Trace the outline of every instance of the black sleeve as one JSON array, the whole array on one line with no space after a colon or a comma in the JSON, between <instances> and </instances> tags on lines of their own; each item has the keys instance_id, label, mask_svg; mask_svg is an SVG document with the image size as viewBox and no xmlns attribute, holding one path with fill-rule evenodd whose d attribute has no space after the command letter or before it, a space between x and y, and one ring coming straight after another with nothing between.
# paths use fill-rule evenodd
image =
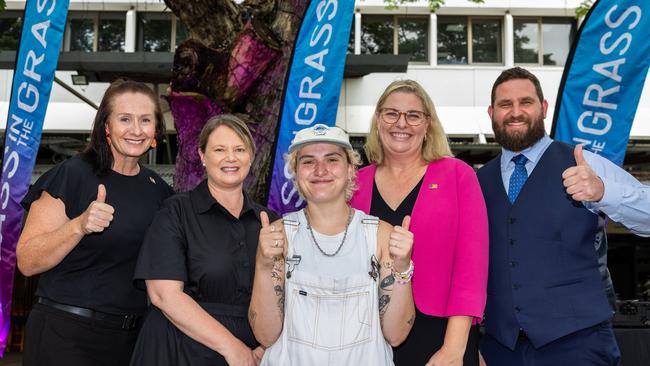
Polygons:
<instances>
[{"instance_id":1,"label":"black sleeve","mask_svg":"<svg viewBox=\"0 0 650 366\"><path fill-rule=\"evenodd\" d=\"M135 268L134 279L136 286L142 288L144 284L142 280L153 279L176 280L186 282L188 277L186 263L186 239L182 222L182 212L179 197L175 196L166 201L162 209L158 211L146 233Z\"/></svg>"},{"instance_id":2,"label":"black sleeve","mask_svg":"<svg viewBox=\"0 0 650 366\"><path fill-rule=\"evenodd\" d=\"M84 187L94 183L90 179L97 179L93 174L89 165L77 157L73 157L57 165L42 175L31 187L21 203L25 210L29 210L32 203L40 198L43 191L55 198L61 199L65 205L66 216L71 219L80 215L90 202L84 203L89 199L84 196Z\"/></svg>"}]
</instances>

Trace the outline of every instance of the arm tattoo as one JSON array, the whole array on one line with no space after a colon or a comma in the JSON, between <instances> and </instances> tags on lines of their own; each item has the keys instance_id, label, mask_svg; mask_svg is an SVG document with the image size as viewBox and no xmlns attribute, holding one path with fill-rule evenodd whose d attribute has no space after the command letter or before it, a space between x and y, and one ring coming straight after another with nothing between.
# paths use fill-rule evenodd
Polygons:
<instances>
[{"instance_id":1,"label":"arm tattoo","mask_svg":"<svg viewBox=\"0 0 650 366\"><path fill-rule=\"evenodd\" d=\"M277 304L279 309L281 313L284 313L284 306L285 298L284 291L283 287L279 285L274 285L274 290L277 297L278 295L278 300Z\"/></svg>"},{"instance_id":2,"label":"arm tattoo","mask_svg":"<svg viewBox=\"0 0 650 366\"><path fill-rule=\"evenodd\" d=\"M391 273L382 280L380 284L380 288L385 291L392 291L392 286L395 282L395 279L392 273Z\"/></svg>"},{"instance_id":3,"label":"arm tattoo","mask_svg":"<svg viewBox=\"0 0 650 366\"><path fill-rule=\"evenodd\" d=\"M281 256L277 256L274 260L274 264L271 272L271 276L275 284L273 288L276 296L278 297L277 305L279 309L282 316L284 315L285 294L284 287L284 279L283 275L284 269L284 260Z\"/></svg>"},{"instance_id":4,"label":"arm tattoo","mask_svg":"<svg viewBox=\"0 0 650 366\"><path fill-rule=\"evenodd\" d=\"M387 305L388 305L391 299L390 295L385 294L380 296L379 301L379 310L380 320L383 320L383 317L387 309Z\"/></svg>"},{"instance_id":5,"label":"arm tattoo","mask_svg":"<svg viewBox=\"0 0 650 366\"><path fill-rule=\"evenodd\" d=\"M390 273L380 281L380 286L379 309L380 322L383 328L383 317L386 312L391 299L390 292L395 281L395 277ZM384 262L384 268L391 268L391 262Z\"/></svg>"}]
</instances>

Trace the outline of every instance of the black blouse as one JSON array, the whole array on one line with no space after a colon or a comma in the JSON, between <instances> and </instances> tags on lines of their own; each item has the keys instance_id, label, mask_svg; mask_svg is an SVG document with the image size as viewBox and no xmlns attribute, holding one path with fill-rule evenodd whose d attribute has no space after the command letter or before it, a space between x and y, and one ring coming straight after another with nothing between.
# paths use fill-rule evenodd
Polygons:
<instances>
[{"instance_id":1,"label":"black blouse","mask_svg":"<svg viewBox=\"0 0 650 366\"><path fill-rule=\"evenodd\" d=\"M139 174L127 177L111 170L104 176L95 175L90 164L78 157L72 157L43 174L32 187L21 203L28 210L32 203L41 197L43 190L64 202L66 216L72 220L82 214L97 196L98 185L103 184L106 189L106 202L115 209L113 221L103 232L85 235L68 255L57 265L40 275L36 295L58 302L116 314L133 313L143 313L147 307L146 293L133 287L132 279L136 261L146 230L165 199L173 193L170 187L154 172L141 165Z\"/></svg>"},{"instance_id":2,"label":"black blouse","mask_svg":"<svg viewBox=\"0 0 650 366\"><path fill-rule=\"evenodd\" d=\"M136 267L134 278L138 285L142 285L142 280L153 279L178 280L184 282L184 291L196 301L249 306L255 267L255 260L260 227L260 211L267 211L272 222L278 217L275 213L254 202L244 192L244 203L239 218L235 217L214 199L208 188L207 181L205 180L192 191L175 195L166 201L163 208L157 214L146 235Z\"/></svg>"},{"instance_id":3,"label":"black blouse","mask_svg":"<svg viewBox=\"0 0 650 366\"><path fill-rule=\"evenodd\" d=\"M422 177L418 184L413 189L404 199L399 205L396 210L393 210L385 201L379 192L375 181L373 179L373 187L371 205L369 214L377 217L395 226L401 225L405 216L411 215L424 177Z\"/></svg>"}]
</instances>

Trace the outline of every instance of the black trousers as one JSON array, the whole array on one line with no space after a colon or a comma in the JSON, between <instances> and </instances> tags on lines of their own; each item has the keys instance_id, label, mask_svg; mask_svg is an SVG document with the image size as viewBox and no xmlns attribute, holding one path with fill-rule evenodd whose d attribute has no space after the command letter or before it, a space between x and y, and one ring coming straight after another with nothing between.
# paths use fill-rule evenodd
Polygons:
<instances>
[{"instance_id":1,"label":"black trousers","mask_svg":"<svg viewBox=\"0 0 650 366\"><path fill-rule=\"evenodd\" d=\"M399 346L393 349L394 353L394 362L396 366L414 366L425 365L433 355L436 352L442 347L447 326L448 319L446 318L431 316L421 312L416 308L416 318L412 329L406 341ZM463 362L463 366L479 366L478 354L479 340L479 329L478 325L473 325L470 330Z\"/></svg>"},{"instance_id":2,"label":"black trousers","mask_svg":"<svg viewBox=\"0 0 650 366\"><path fill-rule=\"evenodd\" d=\"M137 337L139 329L125 330L98 321L62 311L40 304L35 305L27 320L23 361L23 366L119 366L128 365Z\"/></svg>"}]
</instances>

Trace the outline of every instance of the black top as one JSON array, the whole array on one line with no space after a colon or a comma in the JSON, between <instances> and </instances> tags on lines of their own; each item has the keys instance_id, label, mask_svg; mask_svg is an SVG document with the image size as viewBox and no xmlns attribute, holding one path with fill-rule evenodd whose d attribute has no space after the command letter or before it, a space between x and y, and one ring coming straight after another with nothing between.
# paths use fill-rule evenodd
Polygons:
<instances>
[{"instance_id":1,"label":"black top","mask_svg":"<svg viewBox=\"0 0 650 366\"><path fill-rule=\"evenodd\" d=\"M393 350L393 360L396 366L424 365L432 356L434 352L442 347L447 325L447 318L431 316L421 312L416 306L416 316L414 324L406 340ZM392 210L386 203L380 194L373 180L373 188L370 214L376 216L392 225L401 225L404 217L412 214L424 177L420 181L400 204L396 210ZM473 326L470 332L463 362L465 366L478 366L478 326Z\"/></svg>"},{"instance_id":2,"label":"black top","mask_svg":"<svg viewBox=\"0 0 650 366\"><path fill-rule=\"evenodd\" d=\"M127 176L111 171L106 175L99 177L93 173L91 165L79 157L73 157L54 167L39 178L22 201L25 210L46 191L53 197L63 200L67 217L73 219L81 215L92 201L96 200L98 185L103 184L107 190L106 202L115 209L113 221L103 232L85 235L70 253L56 266L40 275L36 295L58 302L116 314L133 313L143 313L147 305L145 292L134 288L131 281L137 256L146 230L163 201L173 193L170 187L154 172L142 166L136 176Z\"/></svg>"},{"instance_id":3,"label":"black top","mask_svg":"<svg viewBox=\"0 0 650 366\"><path fill-rule=\"evenodd\" d=\"M143 244L134 275L135 280L141 284L141 280L154 279L176 280L184 282L184 291L196 301L249 306L255 266L255 258L261 225L259 215L262 210L267 212L271 221L277 219L277 214L254 202L244 192L244 203L239 218L235 217L214 199L208 188L207 182L205 179L192 191L175 195L166 201L163 208L157 213L154 224L149 229Z\"/></svg>"},{"instance_id":4,"label":"black top","mask_svg":"<svg viewBox=\"0 0 650 366\"><path fill-rule=\"evenodd\" d=\"M373 179L373 187L371 205L369 214L377 217L389 223L394 226L398 226L401 225L405 216L411 215L424 178L424 175L418 183L399 205L396 210L393 210L385 201L379 192L375 181Z\"/></svg>"}]
</instances>

